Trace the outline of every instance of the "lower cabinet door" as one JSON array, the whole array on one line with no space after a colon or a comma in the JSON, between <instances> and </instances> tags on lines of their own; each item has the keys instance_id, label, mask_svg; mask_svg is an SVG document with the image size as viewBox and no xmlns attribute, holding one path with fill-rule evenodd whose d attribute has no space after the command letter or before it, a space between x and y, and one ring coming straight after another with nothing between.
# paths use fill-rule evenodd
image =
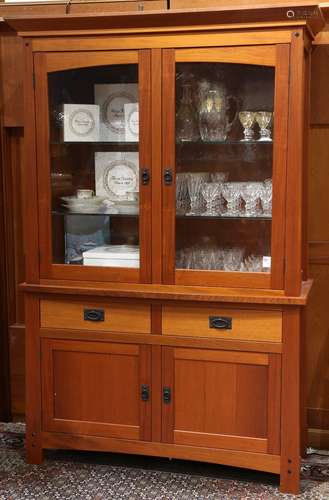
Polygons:
<instances>
[{"instance_id":1,"label":"lower cabinet door","mask_svg":"<svg viewBox=\"0 0 329 500\"><path fill-rule=\"evenodd\" d=\"M163 351L163 379L162 438L164 442L192 446L227 449L274 454L280 454L280 424L281 356L277 354L166 347Z\"/></svg>"},{"instance_id":2,"label":"lower cabinet door","mask_svg":"<svg viewBox=\"0 0 329 500\"><path fill-rule=\"evenodd\" d=\"M143 440L151 440L151 415L150 392L151 352L149 346L129 344L42 339L42 383L43 431Z\"/></svg>"}]
</instances>

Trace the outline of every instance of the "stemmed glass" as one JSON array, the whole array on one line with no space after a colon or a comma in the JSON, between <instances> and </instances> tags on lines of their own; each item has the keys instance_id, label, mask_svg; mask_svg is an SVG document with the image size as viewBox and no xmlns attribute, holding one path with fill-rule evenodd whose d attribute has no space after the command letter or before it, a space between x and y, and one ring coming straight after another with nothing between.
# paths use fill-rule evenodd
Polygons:
<instances>
[{"instance_id":1,"label":"stemmed glass","mask_svg":"<svg viewBox=\"0 0 329 500\"><path fill-rule=\"evenodd\" d=\"M224 248L223 250L223 254L224 270L227 271L239 271L241 268L241 266L243 259L244 252L244 248L236 247L232 247L234 248Z\"/></svg>"},{"instance_id":2,"label":"stemmed glass","mask_svg":"<svg viewBox=\"0 0 329 500\"><path fill-rule=\"evenodd\" d=\"M187 177L187 183L188 191L191 203L191 207L189 212L185 215L199 215L200 199L201 190L203 185L209 178L209 173L199 172L197 173L189 173Z\"/></svg>"},{"instance_id":3,"label":"stemmed glass","mask_svg":"<svg viewBox=\"0 0 329 500\"><path fill-rule=\"evenodd\" d=\"M244 270L247 272L261 272L263 271L263 267L262 262L263 264L263 256L261 255L256 255L252 254L245 258L245 259L243 263Z\"/></svg>"},{"instance_id":4,"label":"stemmed glass","mask_svg":"<svg viewBox=\"0 0 329 500\"><path fill-rule=\"evenodd\" d=\"M255 121L255 117L256 113L255 112L247 111L241 111L243 112L239 112L239 118L242 125L244 129L244 138L240 140L245 142L250 141L253 139L254 135L253 126Z\"/></svg>"},{"instance_id":5,"label":"stemmed glass","mask_svg":"<svg viewBox=\"0 0 329 500\"><path fill-rule=\"evenodd\" d=\"M179 214L185 214L186 210L187 210L188 200L187 174L185 173L177 173L176 176L176 213Z\"/></svg>"},{"instance_id":6,"label":"stemmed glass","mask_svg":"<svg viewBox=\"0 0 329 500\"><path fill-rule=\"evenodd\" d=\"M222 187L222 193L224 197L227 202L227 206L226 215L229 216L235 217L239 215L240 195L240 191L237 187L234 182L225 182Z\"/></svg>"},{"instance_id":7,"label":"stemmed glass","mask_svg":"<svg viewBox=\"0 0 329 500\"><path fill-rule=\"evenodd\" d=\"M272 119L272 112L260 111L255 114L255 118L260 128L260 136L259 141L272 141L271 136L271 131L269 127L270 124Z\"/></svg>"},{"instance_id":8,"label":"stemmed glass","mask_svg":"<svg viewBox=\"0 0 329 500\"><path fill-rule=\"evenodd\" d=\"M229 174L228 172L214 172L210 174L212 182L221 183L227 182Z\"/></svg>"},{"instance_id":9,"label":"stemmed glass","mask_svg":"<svg viewBox=\"0 0 329 500\"><path fill-rule=\"evenodd\" d=\"M252 217L257 216L257 201L261 194L262 183L256 182L250 182L252 183L245 184L242 188L242 197L245 202L245 217Z\"/></svg>"},{"instance_id":10,"label":"stemmed glass","mask_svg":"<svg viewBox=\"0 0 329 500\"><path fill-rule=\"evenodd\" d=\"M260 191L260 195L263 212L263 216L267 217L271 217L272 213L272 179L266 179L263 184Z\"/></svg>"},{"instance_id":11,"label":"stemmed glass","mask_svg":"<svg viewBox=\"0 0 329 500\"><path fill-rule=\"evenodd\" d=\"M221 188L222 184L214 182L207 182L203 184L202 189L202 194L206 202L206 212L202 215L209 216L216 216L217 214L215 206L215 200L220 196L221 192Z\"/></svg>"}]
</instances>

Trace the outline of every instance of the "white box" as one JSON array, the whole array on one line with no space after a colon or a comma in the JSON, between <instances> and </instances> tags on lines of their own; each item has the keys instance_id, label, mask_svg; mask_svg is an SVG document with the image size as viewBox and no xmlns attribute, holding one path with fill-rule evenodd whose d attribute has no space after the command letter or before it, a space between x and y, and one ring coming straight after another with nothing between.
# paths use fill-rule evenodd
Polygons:
<instances>
[{"instance_id":1,"label":"white box","mask_svg":"<svg viewBox=\"0 0 329 500\"><path fill-rule=\"evenodd\" d=\"M140 264L139 247L126 245L106 245L89 250L83 253L83 264L88 266L111 267L134 268L138 268Z\"/></svg>"},{"instance_id":2,"label":"white box","mask_svg":"<svg viewBox=\"0 0 329 500\"><path fill-rule=\"evenodd\" d=\"M96 196L106 196L109 200L117 202L127 200L133 201L139 190L139 156L138 152L95 152L95 178Z\"/></svg>"},{"instance_id":3,"label":"white box","mask_svg":"<svg viewBox=\"0 0 329 500\"><path fill-rule=\"evenodd\" d=\"M98 105L76 104L63 104L64 122L63 138L64 142L99 142L100 113L100 109Z\"/></svg>"},{"instance_id":4,"label":"white box","mask_svg":"<svg viewBox=\"0 0 329 500\"><path fill-rule=\"evenodd\" d=\"M133 103L129 104L124 104L125 128L125 138L127 142L138 142L139 138L139 103Z\"/></svg>"},{"instance_id":5,"label":"white box","mask_svg":"<svg viewBox=\"0 0 329 500\"><path fill-rule=\"evenodd\" d=\"M138 102L138 84L133 84L103 84L95 85L95 103L100 106L100 140L106 142L126 142L125 124L124 105Z\"/></svg>"}]
</instances>

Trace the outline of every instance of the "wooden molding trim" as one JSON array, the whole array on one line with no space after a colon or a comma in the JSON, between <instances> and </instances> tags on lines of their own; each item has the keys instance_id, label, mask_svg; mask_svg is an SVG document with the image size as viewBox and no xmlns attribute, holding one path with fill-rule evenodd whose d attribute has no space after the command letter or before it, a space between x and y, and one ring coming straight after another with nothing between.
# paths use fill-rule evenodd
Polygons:
<instances>
[{"instance_id":1,"label":"wooden molding trim","mask_svg":"<svg viewBox=\"0 0 329 500\"><path fill-rule=\"evenodd\" d=\"M163 443L152 443L140 441L132 442L124 439L106 438L100 437L41 432L42 445L46 448L76 449L96 451L106 451L158 456L191 460L199 460L211 463L220 463L226 465L249 468L278 474L280 470L280 456L253 452L246 452L234 450L221 450L209 448L181 445L175 445Z\"/></svg>"},{"instance_id":2,"label":"wooden molding trim","mask_svg":"<svg viewBox=\"0 0 329 500\"><path fill-rule=\"evenodd\" d=\"M59 281L60 282L43 280L42 284L22 283L19 287L20 290L30 293L43 294L75 295L117 297L148 299L161 300L176 300L185 301L238 303L273 304L305 306L312 286L312 279L302 283L301 296L290 296L284 295L282 291L274 290L241 289L235 288L225 288L194 286L162 285L149 285L113 283L102 283L96 282L92 284L84 282L79 283L70 281L71 282Z\"/></svg>"},{"instance_id":3,"label":"wooden molding trim","mask_svg":"<svg viewBox=\"0 0 329 500\"><path fill-rule=\"evenodd\" d=\"M307 411L308 428L315 429L320 430L318 429L324 430L329 432L329 409L317 408L308 408Z\"/></svg>"},{"instance_id":4,"label":"wooden molding trim","mask_svg":"<svg viewBox=\"0 0 329 500\"><path fill-rule=\"evenodd\" d=\"M329 241L310 241L309 244L309 260L310 264L323 265L329 265Z\"/></svg>"},{"instance_id":5,"label":"wooden molding trim","mask_svg":"<svg viewBox=\"0 0 329 500\"><path fill-rule=\"evenodd\" d=\"M185 26L227 24L231 26L248 23L250 25L264 22L273 23L281 23L286 27L298 25L308 27L311 33L316 34L322 30L325 24L322 13L317 3L311 2L303 5L303 16L294 16L291 20L287 15L287 10L300 9L301 5L291 4L288 9L284 4L255 6L233 6L209 9L196 9L168 10L160 12L151 11L149 12L101 14L97 13L90 14L48 15L5 16L4 19L7 25L15 31L22 34L50 31L55 33L59 31L68 30L72 31L79 30L85 30L117 28L132 28L136 26L143 28L171 26Z\"/></svg>"},{"instance_id":6,"label":"wooden molding trim","mask_svg":"<svg viewBox=\"0 0 329 500\"><path fill-rule=\"evenodd\" d=\"M316 449L329 449L329 430L324 430L308 428L308 445Z\"/></svg>"}]
</instances>

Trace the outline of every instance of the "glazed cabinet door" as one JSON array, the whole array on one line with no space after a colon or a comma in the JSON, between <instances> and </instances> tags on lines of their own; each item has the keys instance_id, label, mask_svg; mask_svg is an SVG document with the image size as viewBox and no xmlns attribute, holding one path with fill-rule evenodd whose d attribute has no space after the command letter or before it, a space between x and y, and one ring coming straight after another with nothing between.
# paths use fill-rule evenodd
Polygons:
<instances>
[{"instance_id":1,"label":"glazed cabinet door","mask_svg":"<svg viewBox=\"0 0 329 500\"><path fill-rule=\"evenodd\" d=\"M163 50L163 120L164 136L163 159L163 210L164 214L163 263L164 282L170 284L284 289L285 206L286 184L289 46L284 44L279 45L178 49Z\"/></svg>"},{"instance_id":2,"label":"glazed cabinet door","mask_svg":"<svg viewBox=\"0 0 329 500\"><path fill-rule=\"evenodd\" d=\"M169 347L164 349L163 360L163 411L162 416L163 442L209 448L219 448L273 454L277 456L280 452L280 394L281 388L280 355L272 354Z\"/></svg>"},{"instance_id":3,"label":"glazed cabinet door","mask_svg":"<svg viewBox=\"0 0 329 500\"><path fill-rule=\"evenodd\" d=\"M48 53L37 53L34 59L35 79L36 127L36 156L38 178L39 218L40 275L44 279L58 279L142 283L150 282L151 265L150 260L151 195L150 102L150 52L146 50Z\"/></svg>"},{"instance_id":4,"label":"glazed cabinet door","mask_svg":"<svg viewBox=\"0 0 329 500\"><path fill-rule=\"evenodd\" d=\"M42 339L42 384L43 412L42 418L44 431L89 435L137 440L150 440L150 347L131 344L103 343L60 340Z\"/></svg>"}]
</instances>

